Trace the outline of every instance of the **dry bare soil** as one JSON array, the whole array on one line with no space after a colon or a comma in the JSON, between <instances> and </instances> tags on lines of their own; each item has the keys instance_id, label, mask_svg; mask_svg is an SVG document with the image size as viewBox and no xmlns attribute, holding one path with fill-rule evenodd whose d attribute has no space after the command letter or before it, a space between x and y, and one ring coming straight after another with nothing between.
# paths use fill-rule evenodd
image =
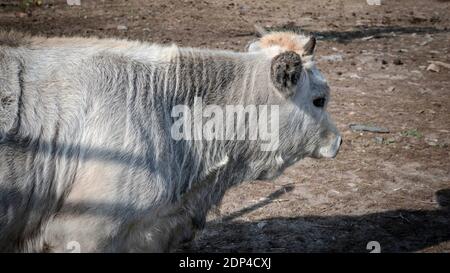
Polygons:
<instances>
[{"instance_id":1,"label":"dry bare soil","mask_svg":"<svg viewBox=\"0 0 450 273\"><path fill-rule=\"evenodd\" d=\"M340 154L333 160L318 160L306 159L291 167L276 181L256 181L239 185L228 192L221 206L208 217L207 227L194 242L183 246L177 251L226 252L368 252L366 246L369 241L379 241L382 252L450 252L450 70L441 66L438 73L426 70L431 61L450 63L450 1L382 0L380 6L370 5L364 0L326 0L306 1L284 0L254 0L232 1L228 0L186 1L161 0L145 1L82 1L81 7L69 7L62 1L43 1L43 5L23 12L16 1L0 1L0 27L51 36L58 35L72 35L128 38L167 44L239 50L244 50L247 43L255 38L253 24L257 23L270 29L293 29L314 32L319 39L317 51L317 64L328 80L332 90L332 100L329 109L343 135L344 141ZM373 125L389 128L390 133L385 134L353 132L348 126L353 123Z\"/></svg>"}]
</instances>

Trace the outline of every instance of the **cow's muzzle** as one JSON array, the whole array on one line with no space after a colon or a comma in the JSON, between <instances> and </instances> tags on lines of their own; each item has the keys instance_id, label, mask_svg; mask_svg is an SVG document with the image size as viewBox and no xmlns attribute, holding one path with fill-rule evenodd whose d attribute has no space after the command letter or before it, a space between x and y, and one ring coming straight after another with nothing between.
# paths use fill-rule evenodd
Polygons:
<instances>
[{"instance_id":1,"label":"cow's muzzle","mask_svg":"<svg viewBox=\"0 0 450 273\"><path fill-rule=\"evenodd\" d=\"M336 135L330 142L325 145L321 147L318 148L315 152L313 157L320 158L335 158L337 155L339 151L343 141L340 135Z\"/></svg>"}]
</instances>

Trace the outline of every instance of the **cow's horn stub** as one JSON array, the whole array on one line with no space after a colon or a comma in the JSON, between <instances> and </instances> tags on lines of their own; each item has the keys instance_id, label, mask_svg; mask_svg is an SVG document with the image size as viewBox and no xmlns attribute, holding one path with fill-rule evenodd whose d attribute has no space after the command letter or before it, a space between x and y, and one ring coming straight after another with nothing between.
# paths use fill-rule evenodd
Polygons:
<instances>
[{"instance_id":1,"label":"cow's horn stub","mask_svg":"<svg viewBox=\"0 0 450 273\"><path fill-rule=\"evenodd\" d=\"M316 44L316 40L315 36L311 36L306 44L304 45L303 50L303 56L309 56L314 54L314 52Z\"/></svg>"},{"instance_id":2,"label":"cow's horn stub","mask_svg":"<svg viewBox=\"0 0 450 273\"><path fill-rule=\"evenodd\" d=\"M271 78L274 85L286 98L290 98L295 94L296 86L301 77L302 69L302 61L300 55L292 51L286 51L274 57L271 64Z\"/></svg>"},{"instance_id":3,"label":"cow's horn stub","mask_svg":"<svg viewBox=\"0 0 450 273\"><path fill-rule=\"evenodd\" d=\"M257 24L255 24L254 27L256 31L256 36L259 37L263 37L263 36L268 34L268 31L263 27Z\"/></svg>"}]
</instances>

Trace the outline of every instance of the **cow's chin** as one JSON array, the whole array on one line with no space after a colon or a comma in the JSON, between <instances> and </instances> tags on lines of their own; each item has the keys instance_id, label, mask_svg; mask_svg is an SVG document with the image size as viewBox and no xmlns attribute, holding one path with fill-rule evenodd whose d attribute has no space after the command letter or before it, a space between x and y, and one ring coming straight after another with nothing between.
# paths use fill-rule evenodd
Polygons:
<instances>
[{"instance_id":1,"label":"cow's chin","mask_svg":"<svg viewBox=\"0 0 450 273\"><path fill-rule=\"evenodd\" d=\"M302 155L296 155L298 156L288 158L284 158L281 156L277 157L277 165L261 172L260 173L256 180L271 180L275 179L281 175L287 167L288 167L294 164L300 160L305 156Z\"/></svg>"},{"instance_id":2,"label":"cow's chin","mask_svg":"<svg viewBox=\"0 0 450 273\"><path fill-rule=\"evenodd\" d=\"M280 169L276 170L270 170L262 171L256 179L257 180L271 180L275 179L280 176L283 172L283 169Z\"/></svg>"}]
</instances>

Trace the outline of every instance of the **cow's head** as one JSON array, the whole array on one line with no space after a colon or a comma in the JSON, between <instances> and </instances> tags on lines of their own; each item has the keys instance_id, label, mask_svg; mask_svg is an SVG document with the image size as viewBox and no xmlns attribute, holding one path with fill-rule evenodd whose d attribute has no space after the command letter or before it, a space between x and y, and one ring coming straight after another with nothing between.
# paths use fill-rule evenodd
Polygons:
<instances>
[{"instance_id":1,"label":"cow's head","mask_svg":"<svg viewBox=\"0 0 450 273\"><path fill-rule=\"evenodd\" d=\"M316 158L334 158L337 154L342 142L340 134L326 110L330 99L330 89L325 79L314 63L314 52L316 44L315 38L288 32L277 32L263 35L259 40L250 44L248 48L248 52L264 52L271 60L269 81L273 84L272 92L277 93L280 106L279 122L280 126L280 145L278 153L284 167L290 165L299 159L305 156Z\"/></svg>"}]
</instances>

